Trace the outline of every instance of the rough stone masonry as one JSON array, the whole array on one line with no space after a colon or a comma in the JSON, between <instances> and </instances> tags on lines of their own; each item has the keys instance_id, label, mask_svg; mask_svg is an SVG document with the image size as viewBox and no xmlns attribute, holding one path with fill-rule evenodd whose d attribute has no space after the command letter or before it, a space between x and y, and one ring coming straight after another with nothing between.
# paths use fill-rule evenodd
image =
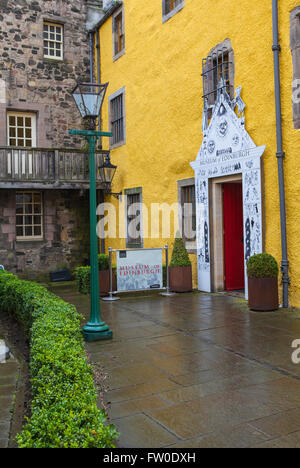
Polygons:
<instances>
[{"instance_id":1,"label":"rough stone masonry","mask_svg":"<svg viewBox=\"0 0 300 468\"><path fill-rule=\"evenodd\" d=\"M84 0L0 0L0 148L8 145L7 112L28 112L36 114L36 146L44 148L81 148L85 143L81 138L69 136L69 128L82 128L82 120L72 98L71 92L77 81L89 81L90 64L88 34L85 27L89 1ZM55 269L64 266L72 266L81 262L83 258L88 256L88 192L76 190L43 190L43 240L27 242L16 240L16 190L3 188L0 182L0 262L11 271L36 273ZM45 22L63 25L63 59L59 60L44 57L43 42L43 28Z\"/></svg>"}]
</instances>

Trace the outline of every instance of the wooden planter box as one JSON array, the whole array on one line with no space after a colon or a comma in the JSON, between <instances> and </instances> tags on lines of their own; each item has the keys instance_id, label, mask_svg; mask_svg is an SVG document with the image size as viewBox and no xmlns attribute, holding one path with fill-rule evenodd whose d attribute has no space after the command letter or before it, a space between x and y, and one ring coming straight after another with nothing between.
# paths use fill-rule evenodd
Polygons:
<instances>
[{"instance_id":1,"label":"wooden planter box","mask_svg":"<svg viewBox=\"0 0 300 468\"><path fill-rule=\"evenodd\" d=\"M278 278L248 278L248 305L251 310L262 311L270 311L278 309L279 304L278 297Z\"/></svg>"},{"instance_id":2,"label":"wooden planter box","mask_svg":"<svg viewBox=\"0 0 300 468\"><path fill-rule=\"evenodd\" d=\"M192 291L193 287L192 286L192 266L187 266L185 267L169 267L169 276L170 290L174 292L187 292Z\"/></svg>"},{"instance_id":3,"label":"wooden planter box","mask_svg":"<svg viewBox=\"0 0 300 468\"><path fill-rule=\"evenodd\" d=\"M99 273L99 292L101 296L107 296L110 290L109 277L109 270L100 270ZM113 291L117 290L116 289L116 281L115 272L113 271L112 279L113 281Z\"/></svg>"}]
</instances>

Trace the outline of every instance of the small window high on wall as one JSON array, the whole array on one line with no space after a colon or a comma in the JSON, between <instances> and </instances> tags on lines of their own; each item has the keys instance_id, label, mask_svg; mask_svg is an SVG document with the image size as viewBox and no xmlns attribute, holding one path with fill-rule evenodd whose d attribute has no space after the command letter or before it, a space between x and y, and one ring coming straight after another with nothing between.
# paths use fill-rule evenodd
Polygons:
<instances>
[{"instance_id":1,"label":"small window high on wall","mask_svg":"<svg viewBox=\"0 0 300 468\"><path fill-rule=\"evenodd\" d=\"M162 2L163 22L167 21L167 20L173 16L182 9L185 5L185 0L162 0Z\"/></svg>"},{"instance_id":2,"label":"small window high on wall","mask_svg":"<svg viewBox=\"0 0 300 468\"><path fill-rule=\"evenodd\" d=\"M63 25L49 22L44 22L43 29L43 39L44 57L47 58L57 60L63 60Z\"/></svg>"},{"instance_id":3,"label":"small window high on wall","mask_svg":"<svg viewBox=\"0 0 300 468\"><path fill-rule=\"evenodd\" d=\"M113 15L112 19L113 37L113 60L116 60L125 53L125 28L124 13L124 9L122 5Z\"/></svg>"},{"instance_id":4,"label":"small window high on wall","mask_svg":"<svg viewBox=\"0 0 300 468\"><path fill-rule=\"evenodd\" d=\"M222 85L226 90L231 100L234 96L234 54L229 40L227 40L212 49L212 50L208 56L202 60L203 93L203 97L207 110L207 114L209 119L211 118L214 105L217 98L218 87Z\"/></svg>"}]
</instances>

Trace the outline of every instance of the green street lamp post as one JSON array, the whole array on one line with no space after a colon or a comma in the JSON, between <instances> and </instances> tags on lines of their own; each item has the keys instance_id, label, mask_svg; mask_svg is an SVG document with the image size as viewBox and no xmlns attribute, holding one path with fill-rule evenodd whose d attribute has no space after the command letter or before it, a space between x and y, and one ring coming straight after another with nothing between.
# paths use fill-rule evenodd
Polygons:
<instances>
[{"instance_id":1,"label":"green street lamp post","mask_svg":"<svg viewBox=\"0 0 300 468\"><path fill-rule=\"evenodd\" d=\"M108 137L112 136L112 132L101 132L95 130L95 122L97 117L99 117L102 105L108 84L81 83L77 85L72 93L74 99L83 119L88 119L90 124L88 130L70 130L69 134L84 136L88 142L89 152L89 174L90 188L89 193L90 215L90 259L91 270L90 285L91 289L90 296L90 317L88 322L82 329L83 334L86 341L92 341L108 339L112 339L112 332L106 323L102 320L100 310L99 283L98 250L98 244L96 230L97 219L96 214L97 205L96 202L96 171L95 150L97 138L104 136Z\"/></svg>"}]
</instances>

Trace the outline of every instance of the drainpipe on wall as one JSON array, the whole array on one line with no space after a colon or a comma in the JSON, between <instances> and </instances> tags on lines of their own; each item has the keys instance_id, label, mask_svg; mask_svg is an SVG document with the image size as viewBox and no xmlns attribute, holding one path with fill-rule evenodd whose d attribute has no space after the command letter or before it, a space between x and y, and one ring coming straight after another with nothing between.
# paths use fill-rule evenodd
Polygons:
<instances>
[{"instance_id":1,"label":"drainpipe on wall","mask_svg":"<svg viewBox=\"0 0 300 468\"><path fill-rule=\"evenodd\" d=\"M283 307L286 308L289 306L288 295L289 284L290 282L288 272L288 267L289 265L287 251L286 215L284 176L284 172L283 161L285 157L285 154L283 150L282 137L282 127L281 104L280 81L280 68L279 59L280 49L278 27L278 0L272 0L273 39L273 46L272 46L274 61L275 100L276 114L276 126L277 148L277 153L276 153L278 168L279 194L280 204L281 239L282 258L281 263L281 267L283 291Z\"/></svg>"}]
</instances>

